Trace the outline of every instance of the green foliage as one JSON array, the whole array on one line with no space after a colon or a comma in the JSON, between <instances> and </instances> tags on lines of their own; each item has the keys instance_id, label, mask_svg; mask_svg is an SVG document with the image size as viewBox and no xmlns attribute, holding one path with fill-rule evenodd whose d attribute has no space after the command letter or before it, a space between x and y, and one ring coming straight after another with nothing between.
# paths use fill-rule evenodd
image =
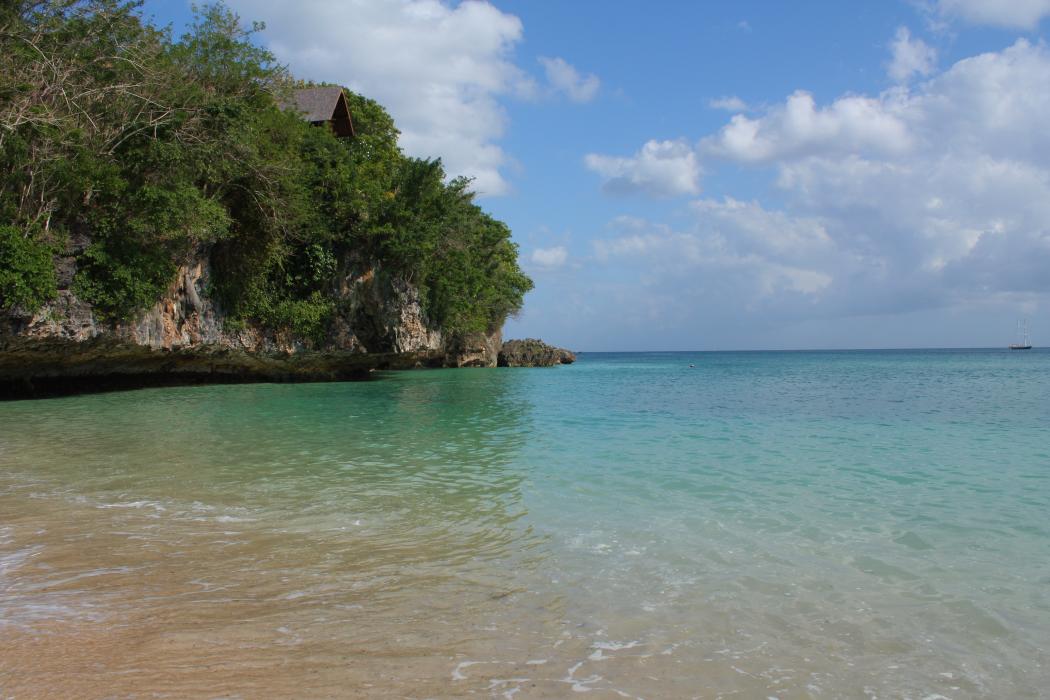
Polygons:
<instances>
[{"instance_id":1,"label":"green foliage","mask_svg":"<svg viewBox=\"0 0 1050 700\"><path fill-rule=\"evenodd\" d=\"M395 180L394 189L371 232L372 242L380 257L393 261L401 272L419 285L425 306L432 321L452 332L480 332L496 330L508 316L519 309L524 295L533 285L517 266L517 246L512 242L509 227L485 214L474 202L467 178L458 178L447 184L440 160L403 159Z\"/></svg>"},{"instance_id":2,"label":"green foliage","mask_svg":"<svg viewBox=\"0 0 1050 700\"><path fill-rule=\"evenodd\" d=\"M315 292L305 299L285 298L277 301L270 312L262 319L274 327L288 329L294 336L318 343L322 341L335 308L335 301L325 297L319 292Z\"/></svg>"},{"instance_id":3,"label":"green foliage","mask_svg":"<svg viewBox=\"0 0 1050 700\"><path fill-rule=\"evenodd\" d=\"M24 311L33 312L57 294L55 272L50 248L12 226L0 226L0 310L10 310L17 307Z\"/></svg>"},{"instance_id":4,"label":"green foliage","mask_svg":"<svg viewBox=\"0 0 1050 700\"><path fill-rule=\"evenodd\" d=\"M125 245L118 241L102 241L91 244L78 259L79 268L74 287L75 292L82 298L92 304L101 317L107 320L117 320L130 317L134 312L152 305L168 286L174 275L176 268L171 256L163 246L143 246Z\"/></svg>"},{"instance_id":5,"label":"green foliage","mask_svg":"<svg viewBox=\"0 0 1050 700\"><path fill-rule=\"evenodd\" d=\"M440 161L406 158L397 145L399 133L389 114L374 100L345 91L357 137L343 141L282 108L296 84L252 36L262 25L244 29L238 17L221 5L205 5L187 34L177 39L142 22L137 2L126 0L17 0L0 8L0 179L0 221L21 230L88 232L92 243L79 255L74 290L110 320L126 319L156 302L173 280L178 265L191 256L208 255L213 268L212 292L227 311L232 327L255 323L321 343L337 310L340 269L346 259L406 278L419 288L431 323L453 332L493 329L518 308L532 282L521 273L508 228L475 206L466 180L447 181ZM33 240L3 234L3 255L22 262L3 267L3 304L37 303L55 291L50 255ZM58 95L78 95L72 103ZM40 269L52 270L48 283Z\"/></svg>"}]
</instances>

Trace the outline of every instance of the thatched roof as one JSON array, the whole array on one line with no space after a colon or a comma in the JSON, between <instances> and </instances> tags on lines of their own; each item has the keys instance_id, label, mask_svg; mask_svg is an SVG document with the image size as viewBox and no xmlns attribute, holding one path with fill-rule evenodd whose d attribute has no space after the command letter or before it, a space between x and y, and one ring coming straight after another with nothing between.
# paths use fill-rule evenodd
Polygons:
<instances>
[{"instance_id":1,"label":"thatched roof","mask_svg":"<svg viewBox=\"0 0 1050 700\"><path fill-rule=\"evenodd\" d=\"M281 104L283 108L293 110L299 113L303 119L317 125L327 124L336 136L341 138L354 137L355 131L347 100L342 88L338 86L301 88L292 92L291 99Z\"/></svg>"},{"instance_id":2,"label":"thatched roof","mask_svg":"<svg viewBox=\"0 0 1050 700\"><path fill-rule=\"evenodd\" d=\"M335 86L298 89L293 92L293 103L286 106L295 108L298 112L302 113L305 120L312 122L328 121L332 119L342 95L342 88Z\"/></svg>"}]
</instances>

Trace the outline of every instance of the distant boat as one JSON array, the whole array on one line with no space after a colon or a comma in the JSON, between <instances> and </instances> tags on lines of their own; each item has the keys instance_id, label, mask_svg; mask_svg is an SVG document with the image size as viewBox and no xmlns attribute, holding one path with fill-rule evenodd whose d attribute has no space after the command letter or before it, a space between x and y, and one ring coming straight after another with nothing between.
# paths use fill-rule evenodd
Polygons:
<instances>
[{"instance_id":1,"label":"distant boat","mask_svg":"<svg viewBox=\"0 0 1050 700\"><path fill-rule=\"evenodd\" d=\"M1028 322L1025 318L1023 322L1018 321L1018 336L1021 342L1008 345L1009 349L1014 350L1027 350L1032 348L1030 341L1028 329Z\"/></svg>"}]
</instances>

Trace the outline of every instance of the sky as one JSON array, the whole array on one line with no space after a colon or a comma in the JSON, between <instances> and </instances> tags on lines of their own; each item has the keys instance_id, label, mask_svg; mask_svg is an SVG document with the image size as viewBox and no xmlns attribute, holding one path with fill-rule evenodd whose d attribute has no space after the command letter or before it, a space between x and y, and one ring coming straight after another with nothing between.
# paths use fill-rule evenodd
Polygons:
<instances>
[{"instance_id":1,"label":"sky","mask_svg":"<svg viewBox=\"0 0 1050 700\"><path fill-rule=\"evenodd\" d=\"M342 84L387 106L402 131L401 146L411 156L442 158L450 174L472 176L482 207L512 227L522 266L535 282L520 314L505 325L504 337L534 337L582 351L963 347L1002 347L1015 340L1016 321L1028 317L1034 345L1050 341L1050 0L948 0L632 2L613 0L456 2L432 0L228 0L242 18L267 23L258 39L299 77ZM191 16L188 1L146 0L144 13L178 32Z\"/></svg>"}]
</instances>

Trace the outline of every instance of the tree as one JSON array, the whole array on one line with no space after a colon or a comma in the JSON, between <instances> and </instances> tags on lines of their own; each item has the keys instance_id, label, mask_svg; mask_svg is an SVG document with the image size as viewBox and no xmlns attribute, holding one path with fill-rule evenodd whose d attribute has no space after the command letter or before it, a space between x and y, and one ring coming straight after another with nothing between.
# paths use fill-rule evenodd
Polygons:
<instances>
[{"instance_id":1,"label":"tree","mask_svg":"<svg viewBox=\"0 0 1050 700\"><path fill-rule=\"evenodd\" d=\"M7 265L0 282L0 307L38 306L55 293L51 253L63 248L68 233L86 236L91 242L79 255L74 291L106 319L127 319L153 304L172 282L179 263L191 257L210 257L214 294L233 323L251 323L320 341L338 308L338 261L349 255L385 274L399 275L417 285L431 322L451 331L493 329L518 308L531 283L518 268L509 229L476 207L466 179L447 180L440 160L406 158L397 146L398 131L389 114L374 100L346 91L358 135L343 141L282 108L296 82L253 37L262 25L244 28L239 18L220 4L198 8L196 22L178 39L141 21L138 2L127 0L16 0L0 7L0 175L0 260Z\"/></svg>"}]
</instances>

